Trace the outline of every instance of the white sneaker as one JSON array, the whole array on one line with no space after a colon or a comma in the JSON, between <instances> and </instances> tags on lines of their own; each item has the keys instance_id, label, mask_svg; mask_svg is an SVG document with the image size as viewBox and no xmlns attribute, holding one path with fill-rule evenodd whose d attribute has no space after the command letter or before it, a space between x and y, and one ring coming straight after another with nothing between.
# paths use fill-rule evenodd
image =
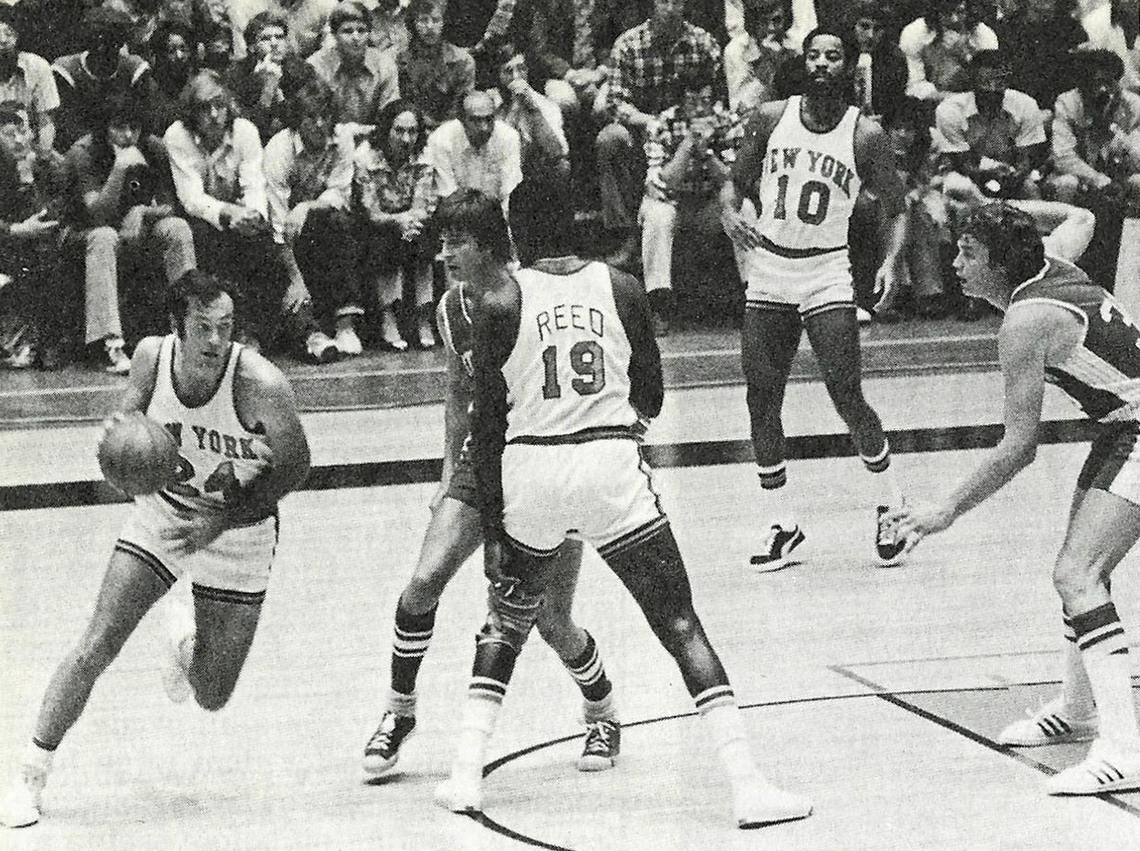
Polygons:
<instances>
[{"instance_id":1,"label":"white sneaker","mask_svg":"<svg viewBox=\"0 0 1140 851\"><path fill-rule=\"evenodd\" d=\"M362 343L353 327L343 327L337 331L334 340L335 345L341 354L347 356L356 356L362 354L363 348Z\"/></svg>"},{"instance_id":2,"label":"white sneaker","mask_svg":"<svg viewBox=\"0 0 1140 851\"><path fill-rule=\"evenodd\" d=\"M192 660L196 627L193 613L189 606L180 600L170 599L166 604L166 624L167 634L165 644L166 658L161 672L162 684L167 695L173 703L180 704L188 700L194 692L189 677L189 665Z\"/></svg>"},{"instance_id":3,"label":"white sneaker","mask_svg":"<svg viewBox=\"0 0 1140 851\"><path fill-rule=\"evenodd\" d=\"M1106 739L1098 738L1093 743L1085 760L1058 773L1046 781L1046 792L1051 795L1093 795L1109 792L1140 790L1140 746L1127 750Z\"/></svg>"},{"instance_id":4,"label":"white sneaker","mask_svg":"<svg viewBox=\"0 0 1140 851\"><path fill-rule=\"evenodd\" d=\"M306 351L312 361L319 364L326 364L336 361L339 357L339 350L335 342L323 332L315 331L309 335L306 341Z\"/></svg>"},{"instance_id":5,"label":"white sneaker","mask_svg":"<svg viewBox=\"0 0 1140 851\"><path fill-rule=\"evenodd\" d=\"M37 823L41 817L41 796L46 783L46 772L25 764L21 769L21 775L13 785L0 799L0 825L10 828L26 827Z\"/></svg>"},{"instance_id":6,"label":"white sneaker","mask_svg":"<svg viewBox=\"0 0 1140 851\"><path fill-rule=\"evenodd\" d=\"M391 350L402 352L408 350L408 344L401 335L399 329L396 319L391 309L385 309L382 315L381 339L383 344Z\"/></svg>"},{"instance_id":7,"label":"white sneaker","mask_svg":"<svg viewBox=\"0 0 1140 851\"><path fill-rule=\"evenodd\" d=\"M997 740L1000 745L1030 747L1090 741L1096 738L1098 725L1095 713L1086 717L1078 717L1065 708L1063 696L1059 696L1035 711L1027 710L1027 718L1013 722L1000 733Z\"/></svg>"},{"instance_id":8,"label":"white sneaker","mask_svg":"<svg viewBox=\"0 0 1140 851\"><path fill-rule=\"evenodd\" d=\"M438 785L435 791L435 801L441 806L455 813L476 813L482 811L482 783L481 770L476 767L474 770L456 767L449 778Z\"/></svg>"},{"instance_id":9,"label":"white sneaker","mask_svg":"<svg viewBox=\"0 0 1140 851\"><path fill-rule=\"evenodd\" d=\"M124 341L120 338L107 338L104 342L106 364L104 366L105 371L112 374L126 374L130 372L131 361L124 351Z\"/></svg>"},{"instance_id":10,"label":"white sneaker","mask_svg":"<svg viewBox=\"0 0 1140 851\"><path fill-rule=\"evenodd\" d=\"M762 777L758 776L743 783L735 790L733 800L734 814L740 828L752 828L767 824L803 819L812 813L813 803L805 797L778 789Z\"/></svg>"}]
</instances>

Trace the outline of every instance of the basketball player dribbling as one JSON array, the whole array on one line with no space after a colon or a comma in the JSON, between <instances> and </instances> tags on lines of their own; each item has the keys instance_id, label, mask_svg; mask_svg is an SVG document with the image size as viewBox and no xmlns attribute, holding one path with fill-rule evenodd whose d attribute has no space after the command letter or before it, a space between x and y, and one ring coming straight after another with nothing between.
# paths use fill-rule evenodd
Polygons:
<instances>
[{"instance_id":1,"label":"basketball player dribbling","mask_svg":"<svg viewBox=\"0 0 1140 851\"><path fill-rule=\"evenodd\" d=\"M518 657L540 612L559 548L571 537L590 543L631 593L662 646L672 656L716 748L738 825L747 827L808 817L811 801L773 786L758 770L729 679L695 612L688 574L639 447L645 421L659 414L664 394L660 359L647 298L640 282L601 263L584 261L573 255L544 259L528 269L512 271L510 238L499 203L469 189L443 200L437 212L449 267L483 293L475 319L475 403L472 425L472 445L484 537L484 570L490 580L488 618L480 632L451 775L437 790L437 802L455 812L482 810L482 773L487 746Z\"/></svg>"},{"instance_id":2,"label":"basketball player dribbling","mask_svg":"<svg viewBox=\"0 0 1140 851\"><path fill-rule=\"evenodd\" d=\"M310 467L309 447L292 391L284 375L264 357L232 341L235 308L229 284L194 269L175 282L171 313L173 334L141 340L134 354L129 385L108 425L128 412L141 411L167 428L179 445L180 462L175 482L155 494L137 497L111 556L89 624L50 680L18 779L0 803L0 823L13 828L33 824L40 819L40 798L57 748L81 714L97 680L116 657L145 614L183 577L192 581L194 611L174 604L168 666L162 678L172 700L185 700L192 693L200 707L215 712L228 702L245 662L258 623L278 536L277 503L303 481Z\"/></svg>"},{"instance_id":3,"label":"basketball player dribbling","mask_svg":"<svg viewBox=\"0 0 1140 851\"><path fill-rule=\"evenodd\" d=\"M995 203L976 211L960 236L955 266L967 295L985 299L1005 314L999 334L999 352L1004 382L1004 432L1001 442L953 492L940 504L904 507L887 517L909 549L929 535L944 531L958 518L990 497L1035 459L1045 383L1056 385L1100 428L1075 485L1065 539L1053 566L1053 584L1061 600L1062 629L1066 642L1060 695L1026 718L1010 724L997 737L1003 745L1026 747L1092 741L1085 760L1048 778L1046 792L1057 795L1087 795L1140 789L1140 729L1132 694L1128 639L1112 598L1111 575L1140 537L1140 329L1119 302L1070 263L1048 254L1032 215L1010 204Z\"/></svg>"},{"instance_id":4,"label":"basketball player dribbling","mask_svg":"<svg viewBox=\"0 0 1140 851\"><path fill-rule=\"evenodd\" d=\"M803 41L808 77L804 95L762 105L750 123L731 178L722 188L722 221L736 248L746 289L746 307L742 331L742 358L755 459L759 469L763 511L770 526L763 550L750 561L760 572L784 568L806 538L797 518L787 472L785 441L781 415L786 385L802 331L805 327L832 402L847 425L864 466L872 475L876 553L882 566L896 563L902 550L881 518L903 499L890 469L890 449L880 420L862 393L859 336L847 243L848 224L861 186L876 193L889 220L889 246L876 278L881 308L893 298L906 230L903 187L884 130L847 103L858 50L840 31L820 26ZM756 219L741 214L742 203L756 191Z\"/></svg>"}]
</instances>

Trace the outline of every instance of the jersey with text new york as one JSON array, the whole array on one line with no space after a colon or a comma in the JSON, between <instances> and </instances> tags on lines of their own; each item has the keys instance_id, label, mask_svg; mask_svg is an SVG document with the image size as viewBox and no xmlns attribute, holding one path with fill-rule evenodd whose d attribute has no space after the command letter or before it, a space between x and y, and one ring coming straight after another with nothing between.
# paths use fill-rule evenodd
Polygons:
<instances>
[{"instance_id":1,"label":"jersey with text new york","mask_svg":"<svg viewBox=\"0 0 1140 851\"><path fill-rule=\"evenodd\" d=\"M854 140L859 111L851 106L833 129L824 133L813 132L804 126L801 116L802 100L800 96L791 96L769 139L759 182L758 228L771 250L785 249L791 252L829 251L847 246L848 225L861 184L856 167Z\"/></svg>"},{"instance_id":2,"label":"jersey with text new york","mask_svg":"<svg viewBox=\"0 0 1140 851\"><path fill-rule=\"evenodd\" d=\"M147 416L163 425L174 436L179 448L180 462L175 482L157 494L176 508L187 509L220 508L238 498L241 489L271 463L271 451L263 436L246 428L240 421L235 407L234 378L242 348L240 344L232 344L224 372L212 397L203 404L191 407L182 402L174 385L173 372L175 337L169 334L161 343L154 390L146 412Z\"/></svg>"},{"instance_id":3,"label":"jersey with text new york","mask_svg":"<svg viewBox=\"0 0 1140 851\"><path fill-rule=\"evenodd\" d=\"M559 443L561 438L612 428L626 431L637 422L637 415L630 401L630 375L631 344L618 312L608 266L593 261L563 274L524 268L515 274L521 291L518 339L501 370L507 386L507 442L525 437Z\"/></svg>"},{"instance_id":4,"label":"jersey with text new york","mask_svg":"<svg viewBox=\"0 0 1140 851\"><path fill-rule=\"evenodd\" d=\"M1047 380L1062 390L1077 403L1088 417L1101 423L1140 421L1140 329L1116 299L1102 288L1091 283L1083 271L1070 263L1049 257L1042 271L1015 289L1012 295L1010 309L1022 304L1045 303L1062 307L1076 315L1085 327L1082 339L1063 363L1045 368Z\"/></svg>"}]
</instances>

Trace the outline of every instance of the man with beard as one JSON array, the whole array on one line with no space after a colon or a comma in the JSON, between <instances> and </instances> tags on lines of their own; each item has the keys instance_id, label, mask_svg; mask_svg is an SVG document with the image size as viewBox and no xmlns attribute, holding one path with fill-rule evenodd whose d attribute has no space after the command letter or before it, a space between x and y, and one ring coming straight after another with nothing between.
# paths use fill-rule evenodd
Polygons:
<instances>
[{"instance_id":1,"label":"man with beard","mask_svg":"<svg viewBox=\"0 0 1140 851\"><path fill-rule=\"evenodd\" d=\"M27 108L38 149L45 155L54 148L56 131L53 114L60 104L59 93L48 61L35 54L19 50L19 33L16 6L0 5L0 101L18 101Z\"/></svg>"},{"instance_id":2,"label":"man with beard","mask_svg":"<svg viewBox=\"0 0 1140 851\"><path fill-rule=\"evenodd\" d=\"M152 67L151 82L148 94L148 131L160 142L162 135L178 118L178 99L194 70L196 43L191 26L185 21L174 19L160 22L147 42Z\"/></svg>"},{"instance_id":3,"label":"man with beard","mask_svg":"<svg viewBox=\"0 0 1140 851\"><path fill-rule=\"evenodd\" d=\"M751 121L731 179L722 187L723 224L739 251L742 278L746 284L746 308L742 330L742 354L753 443L769 530L763 550L750 561L760 572L781 569L804 539L787 485L786 454L781 414L785 387L803 327L819 361L829 395L849 429L865 468L872 473L874 503L877 507L875 542L881 565L895 564L902 548L881 518L902 499L890 468L890 449L879 417L864 398L861 386L859 340L847 240L848 226L861 186L876 192L890 231L888 250L874 282L881 295L877 308L890 304L899 277L906 226L904 192L884 130L848 103L858 48L838 29L820 27L808 34L802 45L808 76L804 95L762 105ZM741 215L744 195L751 196L758 216Z\"/></svg>"}]
</instances>

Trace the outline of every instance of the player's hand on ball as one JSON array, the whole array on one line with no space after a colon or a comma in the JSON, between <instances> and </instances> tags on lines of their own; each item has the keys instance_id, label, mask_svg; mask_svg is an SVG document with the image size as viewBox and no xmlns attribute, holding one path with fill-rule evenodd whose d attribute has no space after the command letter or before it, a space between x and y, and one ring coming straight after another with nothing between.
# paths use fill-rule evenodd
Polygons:
<instances>
[{"instance_id":1,"label":"player's hand on ball","mask_svg":"<svg viewBox=\"0 0 1140 851\"><path fill-rule=\"evenodd\" d=\"M902 539L906 541L904 552L909 552L926 536L943 531L951 525L954 518L949 511L941 507L926 505L909 505L904 503L901 507L893 511L887 516L887 520L896 530L896 540Z\"/></svg>"}]
</instances>

